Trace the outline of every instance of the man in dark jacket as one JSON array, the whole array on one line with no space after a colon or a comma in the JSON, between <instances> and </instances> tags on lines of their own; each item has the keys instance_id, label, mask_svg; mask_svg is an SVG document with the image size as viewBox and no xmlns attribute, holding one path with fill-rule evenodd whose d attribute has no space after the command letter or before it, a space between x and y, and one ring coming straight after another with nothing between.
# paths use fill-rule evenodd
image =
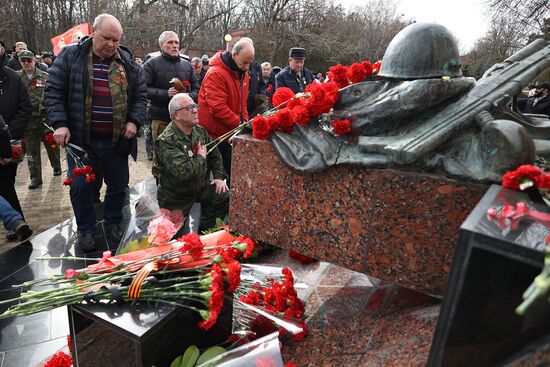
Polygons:
<instances>
[{"instance_id":1,"label":"man in dark jacket","mask_svg":"<svg viewBox=\"0 0 550 367\"><path fill-rule=\"evenodd\" d=\"M119 241L122 233L120 226L124 201L129 178L128 155L135 144L135 138L138 127L145 121L146 95L146 87L143 80L141 67L136 64L130 51L119 45L122 34L122 26L116 18L108 14L100 14L94 21L92 36L84 38L76 45L67 46L56 59L50 71L45 93L48 119L54 128L54 137L57 143L62 146L71 143L70 147L75 154L79 154L83 163L89 165L95 170L98 165L102 169L107 189L104 204L104 226L108 238L113 242ZM84 251L91 251L96 248L94 237L96 221L92 196L93 182L83 176L75 176L73 169L77 163L70 154L67 158L69 169L69 176L75 180L70 189L70 195L79 233L78 242Z\"/></svg>"},{"instance_id":2,"label":"man in dark jacket","mask_svg":"<svg viewBox=\"0 0 550 367\"><path fill-rule=\"evenodd\" d=\"M152 121L152 132L153 143L166 127L171 119L168 112L168 104L172 97L178 93L183 92L188 93L196 103L197 102L199 90L199 85L197 77L190 62L187 61L180 57L179 48L179 39L176 33L171 31L164 31L159 38L159 44L161 49L160 56L154 57L148 60L143 67L145 80L147 87L147 92L151 105L149 111ZM170 82L176 77L182 83L173 85Z\"/></svg>"},{"instance_id":3,"label":"man in dark jacket","mask_svg":"<svg viewBox=\"0 0 550 367\"><path fill-rule=\"evenodd\" d=\"M527 100L527 113L539 114L550 115L550 83L544 82L535 86L535 95Z\"/></svg>"},{"instance_id":4,"label":"man in dark jacket","mask_svg":"<svg viewBox=\"0 0 550 367\"><path fill-rule=\"evenodd\" d=\"M17 73L0 63L0 118L4 120L8 127L11 139L23 139L26 127L32 115L32 106L28 92L26 87ZM17 169L17 165L3 161L0 164L0 196L7 200L10 205L23 216L23 213L19 202L15 188L15 180ZM10 241L17 238L15 232L8 231L7 236Z\"/></svg>"},{"instance_id":5,"label":"man in dark jacket","mask_svg":"<svg viewBox=\"0 0 550 367\"><path fill-rule=\"evenodd\" d=\"M17 42L15 45L15 56L10 60L9 61L7 65L8 67L15 71L18 71L22 69L22 66L20 62L19 63L18 54L19 52L27 50L27 46L26 43L22 42Z\"/></svg>"},{"instance_id":6,"label":"man in dark jacket","mask_svg":"<svg viewBox=\"0 0 550 367\"><path fill-rule=\"evenodd\" d=\"M289 54L289 66L285 67L281 72L277 74L276 83L277 88L282 87L287 87L291 89L296 93L304 92L307 85L312 83L316 80L313 74L309 69L304 68L306 53L305 49L295 47L297 48L291 48Z\"/></svg>"},{"instance_id":7,"label":"man in dark jacket","mask_svg":"<svg viewBox=\"0 0 550 367\"><path fill-rule=\"evenodd\" d=\"M262 77L262 69L259 63L255 59L249 69L249 90L247 104L247 108L248 114L250 119L258 114L266 111L268 106L268 102L266 94L266 86Z\"/></svg>"}]
</instances>

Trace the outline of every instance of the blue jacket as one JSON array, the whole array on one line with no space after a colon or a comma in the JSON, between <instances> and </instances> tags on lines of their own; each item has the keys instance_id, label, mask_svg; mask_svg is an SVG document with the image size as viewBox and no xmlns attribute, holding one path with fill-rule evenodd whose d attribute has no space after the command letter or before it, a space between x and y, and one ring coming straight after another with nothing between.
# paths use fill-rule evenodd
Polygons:
<instances>
[{"instance_id":1,"label":"blue jacket","mask_svg":"<svg viewBox=\"0 0 550 367\"><path fill-rule=\"evenodd\" d=\"M49 70L49 78L45 90L45 100L48 121L55 128L68 127L71 135L70 142L80 145L86 143L86 122L85 99L89 81L87 65L87 56L92 46L92 41L91 37L85 37L76 45L66 46L57 58ZM139 128L146 120L147 91L140 66L136 64L130 51L123 46L119 46L118 50L123 61L128 81L128 104L126 121L131 121Z\"/></svg>"},{"instance_id":2,"label":"blue jacket","mask_svg":"<svg viewBox=\"0 0 550 367\"><path fill-rule=\"evenodd\" d=\"M291 89L295 93L305 92L305 86L314 82L315 79L312 72L308 69L303 68L302 73L302 77L300 81L298 81L297 75L287 66L277 74L276 79L276 87L287 87Z\"/></svg>"}]
</instances>

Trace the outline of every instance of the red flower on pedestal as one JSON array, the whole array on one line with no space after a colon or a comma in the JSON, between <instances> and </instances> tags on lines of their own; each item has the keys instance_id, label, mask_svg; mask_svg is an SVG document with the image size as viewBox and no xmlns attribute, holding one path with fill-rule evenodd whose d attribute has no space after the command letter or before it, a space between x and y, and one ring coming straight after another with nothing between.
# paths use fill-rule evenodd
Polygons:
<instances>
[{"instance_id":1,"label":"red flower on pedestal","mask_svg":"<svg viewBox=\"0 0 550 367\"><path fill-rule=\"evenodd\" d=\"M337 65L329 67L329 79L334 82L336 83L339 88L343 88L349 85L349 83L347 75L347 67L340 64L337 64Z\"/></svg>"},{"instance_id":2,"label":"red flower on pedestal","mask_svg":"<svg viewBox=\"0 0 550 367\"><path fill-rule=\"evenodd\" d=\"M260 140L266 140L268 139L271 132L271 129L267 120L264 116L260 115L257 115L252 121L253 137Z\"/></svg>"},{"instance_id":3,"label":"red flower on pedestal","mask_svg":"<svg viewBox=\"0 0 550 367\"><path fill-rule=\"evenodd\" d=\"M272 97L272 103L274 107L276 107L283 103L284 103L291 99L295 97L295 93L289 88L285 87L281 87L277 88L273 96Z\"/></svg>"},{"instance_id":4,"label":"red flower on pedestal","mask_svg":"<svg viewBox=\"0 0 550 367\"><path fill-rule=\"evenodd\" d=\"M367 71L364 66L360 63L354 63L348 68L347 72L347 76L348 80L352 83L356 83L361 82L365 79L367 75Z\"/></svg>"},{"instance_id":5,"label":"red flower on pedestal","mask_svg":"<svg viewBox=\"0 0 550 367\"><path fill-rule=\"evenodd\" d=\"M343 135L351 131L350 123L351 122L347 119L343 120L336 120L331 123L332 128L335 134L339 135Z\"/></svg>"}]
</instances>

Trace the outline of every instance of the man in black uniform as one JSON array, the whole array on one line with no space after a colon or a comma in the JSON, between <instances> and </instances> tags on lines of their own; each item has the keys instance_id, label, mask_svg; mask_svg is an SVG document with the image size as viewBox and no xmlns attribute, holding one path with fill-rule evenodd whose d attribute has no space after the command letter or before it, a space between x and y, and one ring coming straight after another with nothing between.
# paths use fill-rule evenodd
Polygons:
<instances>
[{"instance_id":1,"label":"man in black uniform","mask_svg":"<svg viewBox=\"0 0 550 367\"><path fill-rule=\"evenodd\" d=\"M313 73L308 69L304 68L304 64L306 55L306 50L302 48L291 48L289 54L289 66L285 67L276 77L276 87L287 87L293 90L295 93L304 92L307 85L313 83L315 80Z\"/></svg>"}]
</instances>

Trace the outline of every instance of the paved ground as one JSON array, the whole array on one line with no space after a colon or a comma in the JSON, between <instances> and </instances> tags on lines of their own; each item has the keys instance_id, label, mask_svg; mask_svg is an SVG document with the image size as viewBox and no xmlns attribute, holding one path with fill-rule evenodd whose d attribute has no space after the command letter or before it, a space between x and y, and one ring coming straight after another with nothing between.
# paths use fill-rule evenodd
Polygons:
<instances>
[{"instance_id":1,"label":"paved ground","mask_svg":"<svg viewBox=\"0 0 550 367\"><path fill-rule=\"evenodd\" d=\"M16 180L16 188L26 220L36 234L41 232L64 220L73 216L73 213L69 197L69 188L61 185L66 176L66 172L62 175L57 177L53 177L53 171L49 163L46 152L42 145L42 170L43 184L39 189L29 190L28 187L30 180L28 167L26 161L19 165ZM144 138L139 138L138 159L136 163L130 158L129 162L130 172L130 187L143 180L151 177L151 162L146 159ZM0 228L0 253L5 251L17 245L17 242L7 242L5 235L5 231L3 227ZM66 170L66 161L62 161L62 169ZM105 187L102 188L103 193L103 197Z\"/></svg>"}]
</instances>

